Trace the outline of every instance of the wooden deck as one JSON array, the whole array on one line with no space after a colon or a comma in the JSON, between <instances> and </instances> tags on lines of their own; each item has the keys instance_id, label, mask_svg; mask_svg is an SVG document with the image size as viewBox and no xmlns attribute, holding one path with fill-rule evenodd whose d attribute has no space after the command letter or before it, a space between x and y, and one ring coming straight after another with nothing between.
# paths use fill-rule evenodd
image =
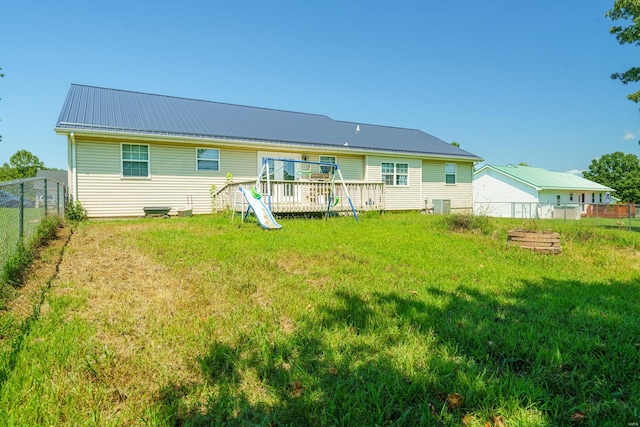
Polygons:
<instances>
[{"instance_id":1,"label":"wooden deck","mask_svg":"<svg viewBox=\"0 0 640 427\"><path fill-rule=\"evenodd\" d=\"M271 181L269 190L265 181L261 183L260 193L263 201L274 213L305 213L326 212L328 207L331 188L330 182L300 180L298 181ZM345 185L356 211L384 210L384 183L347 182ZM239 212L247 209L247 204L242 195L238 190L239 185L249 188L255 186L255 181L228 184L213 196L213 207L215 211L234 209ZM330 209L334 212L351 212L351 207L341 183L335 183L335 194L338 198L338 202Z\"/></svg>"}]
</instances>

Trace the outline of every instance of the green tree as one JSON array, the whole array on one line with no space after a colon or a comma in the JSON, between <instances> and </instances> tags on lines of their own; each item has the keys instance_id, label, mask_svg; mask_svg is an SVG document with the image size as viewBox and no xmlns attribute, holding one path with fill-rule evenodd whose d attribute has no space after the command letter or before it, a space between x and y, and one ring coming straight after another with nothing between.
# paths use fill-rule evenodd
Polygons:
<instances>
[{"instance_id":1,"label":"green tree","mask_svg":"<svg viewBox=\"0 0 640 427\"><path fill-rule=\"evenodd\" d=\"M41 169L45 169L44 163L40 161L37 156L26 150L19 150L11 156L8 163L4 163L0 169L0 180L13 180L17 179L35 177L38 170Z\"/></svg>"},{"instance_id":2,"label":"green tree","mask_svg":"<svg viewBox=\"0 0 640 427\"><path fill-rule=\"evenodd\" d=\"M459 148L460 146L460 144L458 142L454 141L453 142L452 140L451 145Z\"/></svg>"},{"instance_id":3,"label":"green tree","mask_svg":"<svg viewBox=\"0 0 640 427\"><path fill-rule=\"evenodd\" d=\"M615 25L610 29L610 33L614 35L620 44L625 44L640 45L640 0L615 0L613 8L605 14L613 21L624 20L627 26ZM625 72L612 74L610 78L619 80L624 84L640 81L640 67L632 67ZM628 99L636 103L640 101L640 91L628 95Z\"/></svg>"},{"instance_id":4,"label":"green tree","mask_svg":"<svg viewBox=\"0 0 640 427\"><path fill-rule=\"evenodd\" d=\"M615 194L618 199L627 202L640 202L640 160L635 154L625 154L622 152L615 152L610 154L606 154L597 159L593 159L589 167L589 171L582 171L585 178L609 187L616 190Z\"/></svg>"}]
</instances>

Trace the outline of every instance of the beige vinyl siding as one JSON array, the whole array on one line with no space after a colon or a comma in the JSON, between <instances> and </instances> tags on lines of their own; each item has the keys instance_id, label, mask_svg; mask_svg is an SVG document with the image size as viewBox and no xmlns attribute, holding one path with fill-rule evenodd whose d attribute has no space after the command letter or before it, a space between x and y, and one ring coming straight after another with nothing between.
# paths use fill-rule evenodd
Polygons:
<instances>
[{"instance_id":1,"label":"beige vinyl siding","mask_svg":"<svg viewBox=\"0 0 640 427\"><path fill-rule=\"evenodd\" d=\"M336 156L337 160L336 161L340 168L343 178L347 181L353 180L354 181L359 181L364 179L364 173L365 169L364 158L361 156L347 156L339 155L341 156Z\"/></svg>"},{"instance_id":2,"label":"beige vinyl siding","mask_svg":"<svg viewBox=\"0 0 640 427\"><path fill-rule=\"evenodd\" d=\"M258 162L257 152L254 150L230 149L222 149L221 151L220 170L223 177L226 177L227 172L232 172L234 181L238 182L251 180L255 180L257 176Z\"/></svg>"},{"instance_id":3,"label":"beige vinyl siding","mask_svg":"<svg viewBox=\"0 0 640 427\"><path fill-rule=\"evenodd\" d=\"M213 179L222 178L223 183L228 172L232 173L234 180L239 181L256 179L257 158L254 151L223 148L207 144L191 145L184 145L154 144L151 148L151 172L152 176L158 175L191 176L202 178L207 176ZM216 149L220 151L219 164L219 171L197 171L196 158L196 148Z\"/></svg>"},{"instance_id":4,"label":"beige vinyl siding","mask_svg":"<svg viewBox=\"0 0 640 427\"><path fill-rule=\"evenodd\" d=\"M457 174L458 174L457 178L459 184L471 184L473 181L473 163L457 163Z\"/></svg>"},{"instance_id":5,"label":"beige vinyl siding","mask_svg":"<svg viewBox=\"0 0 640 427\"><path fill-rule=\"evenodd\" d=\"M381 167L381 163L404 163L409 165L408 186L399 186L391 185L385 186L385 210L412 210L421 209L423 205L421 194L421 159L409 159L397 157L367 156L367 181L372 182L382 182Z\"/></svg>"},{"instance_id":6,"label":"beige vinyl siding","mask_svg":"<svg viewBox=\"0 0 640 427\"><path fill-rule=\"evenodd\" d=\"M336 158L336 162L339 166L341 172L345 181L360 181L364 180L365 170L365 161L363 156L337 154L333 153L302 153L307 156L309 161L318 162L321 156L332 156Z\"/></svg>"},{"instance_id":7,"label":"beige vinyl siding","mask_svg":"<svg viewBox=\"0 0 640 427\"><path fill-rule=\"evenodd\" d=\"M451 200L451 208L458 209L467 208L472 209L473 205L473 191L472 184L468 184L448 185L432 183L422 183L422 190L425 199L428 199L428 206L431 207L434 199L447 199Z\"/></svg>"},{"instance_id":8,"label":"beige vinyl siding","mask_svg":"<svg viewBox=\"0 0 640 427\"><path fill-rule=\"evenodd\" d=\"M453 161L422 160L422 182L427 183L445 183L445 163L456 163L456 184L468 184L472 183L473 177L473 163L461 163Z\"/></svg>"},{"instance_id":9,"label":"beige vinyl siding","mask_svg":"<svg viewBox=\"0 0 640 427\"><path fill-rule=\"evenodd\" d=\"M461 163L449 161L422 160L422 191L425 199L428 199L428 206L433 206L433 199L446 199L451 200L452 209L473 208L473 190L472 186L473 168L473 163ZM456 163L456 184L445 184L445 163Z\"/></svg>"},{"instance_id":10,"label":"beige vinyl siding","mask_svg":"<svg viewBox=\"0 0 640 427\"><path fill-rule=\"evenodd\" d=\"M175 209L186 205L188 195L193 198L193 212L199 214L211 212L210 188L213 183L219 189L224 186L227 171L233 171L235 181L254 179L257 162L254 150L232 150L220 148L220 172L196 172L196 147L219 148L211 145L176 145L149 143L150 159L150 178L122 178L121 173L121 141L103 142L77 141L78 185L79 191L78 198L86 209L90 217L135 217L144 215L143 207L154 206L162 206L173 207L171 214L176 214Z\"/></svg>"}]
</instances>

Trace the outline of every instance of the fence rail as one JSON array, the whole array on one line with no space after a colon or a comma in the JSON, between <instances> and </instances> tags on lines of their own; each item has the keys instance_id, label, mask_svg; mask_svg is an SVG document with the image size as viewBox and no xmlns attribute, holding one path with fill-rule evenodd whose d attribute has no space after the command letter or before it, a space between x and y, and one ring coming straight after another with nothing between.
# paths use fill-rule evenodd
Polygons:
<instances>
[{"instance_id":1,"label":"fence rail","mask_svg":"<svg viewBox=\"0 0 640 427\"><path fill-rule=\"evenodd\" d=\"M65 202L67 198L67 188L63 183L47 178L31 178L0 183L0 267L13 254L19 242L27 242L30 238L44 216L49 215L57 215L64 216Z\"/></svg>"}]
</instances>

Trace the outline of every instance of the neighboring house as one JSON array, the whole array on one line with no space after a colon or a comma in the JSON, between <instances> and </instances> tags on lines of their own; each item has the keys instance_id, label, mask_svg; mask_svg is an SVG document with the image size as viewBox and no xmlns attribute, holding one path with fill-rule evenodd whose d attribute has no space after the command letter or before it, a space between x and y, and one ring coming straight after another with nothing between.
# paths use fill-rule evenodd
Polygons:
<instances>
[{"instance_id":1,"label":"neighboring house","mask_svg":"<svg viewBox=\"0 0 640 427\"><path fill-rule=\"evenodd\" d=\"M36 206L43 206L46 192L46 199L48 203L56 203L57 200L64 200L67 194L68 180L68 172L65 170L38 170L35 178L40 178L34 184L34 189L36 193Z\"/></svg>"},{"instance_id":2,"label":"neighboring house","mask_svg":"<svg viewBox=\"0 0 640 427\"><path fill-rule=\"evenodd\" d=\"M500 166L484 165L474 172L473 192L475 213L489 216L519 218L563 218L578 219L587 212L589 204L607 204L612 202L611 195L613 189L572 174L560 172L553 172L541 168L515 165Z\"/></svg>"},{"instance_id":3,"label":"neighboring house","mask_svg":"<svg viewBox=\"0 0 640 427\"><path fill-rule=\"evenodd\" d=\"M233 183L255 181L264 159L268 157L337 163L346 182L357 209L416 210L425 208L425 200L449 199L452 208L472 208L472 168L481 158L419 130L337 121L325 116L78 85L74 84L70 89L55 128L56 133L68 137L69 183L72 199L80 201L90 217L122 217L141 216L146 206L168 206L173 214L190 199L194 213L209 213L212 208L210 193L212 183L219 193L232 179ZM272 180L284 185L282 194L301 207L312 200L306 182L324 174L327 170L301 170L299 164L285 164L273 173ZM318 196L312 199L319 204L324 198Z\"/></svg>"}]
</instances>

